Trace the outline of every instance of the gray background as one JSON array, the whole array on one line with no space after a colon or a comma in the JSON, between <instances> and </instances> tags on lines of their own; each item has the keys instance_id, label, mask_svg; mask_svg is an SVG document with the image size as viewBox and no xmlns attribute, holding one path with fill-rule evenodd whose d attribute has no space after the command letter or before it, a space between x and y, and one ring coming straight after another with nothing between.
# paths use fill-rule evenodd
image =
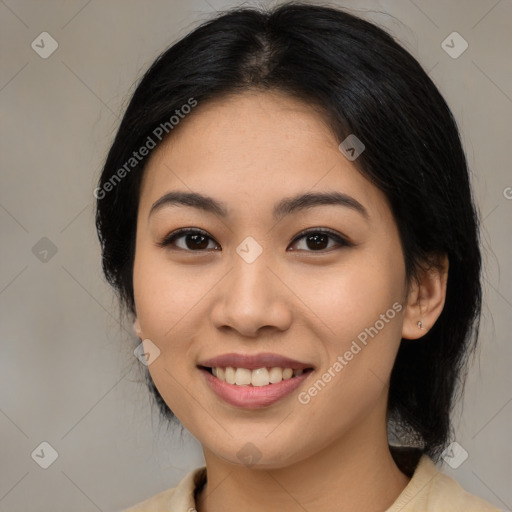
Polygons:
<instances>
[{"instance_id":1,"label":"gray background","mask_svg":"<svg viewBox=\"0 0 512 512\"><path fill-rule=\"evenodd\" d=\"M186 473L204 462L199 444L187 434L180 438L159 427L157 411L151 408L138 361L133 354L136 341L130 325L120 324L117 304L101 273L99 248L93 224L93 191L104 157L118 125L119 118L140 75L162 50L215 12L240 3L211 0L107 1L30 1L0 0L0 64L1 148L0 226L2 231L0 281L0 437L0 511L116 511L176 484ZM456 440L469 454L468 459L455 470L445 463L441 468L469 491L504 509L512 508L511 470L512 378L510 333L512 329L511 252L512 175L510 171L510 120L512 116L512 66L511 62L512 0L367 1L338 3L390 30L423 65L448 101L459 124L471 169L475 195L482 215L485 268L485 292L480 346L470 372L465 398L455 415ZM42 469L30 455L45 440L58 452L58 457L48 469ZM30 45L45 30L58 42L58 49L44 60ZM455 30L470 44L463 54L453 59L440 44Z\"/></svg>"}]
</instances>

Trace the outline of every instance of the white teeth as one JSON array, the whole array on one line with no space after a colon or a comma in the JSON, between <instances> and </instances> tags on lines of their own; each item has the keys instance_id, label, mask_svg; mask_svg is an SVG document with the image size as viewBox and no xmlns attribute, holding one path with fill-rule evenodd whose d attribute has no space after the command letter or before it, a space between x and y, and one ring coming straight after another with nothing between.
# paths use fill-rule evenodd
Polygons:
<instances>
[{"instance_id":1,"label":"white teeth","mask_svg":"<svg viewBox=\"0 0 512 512\"><path fill-rule=\"evenodd\" d=\"M251 378L251 384L254 386L264 386L269 384L270 383L269 378L269 373L267 369L265 368L259 368L261 369L256 369L252 371Z\"/></svg>"},{"instance_id":2,"label":"white teeth","mask_svg":"<svg viewBox=\"0 0 512 512\"><path fill-rule=\"evenodd\" d=\"M278 383L282 381L283 375L283 370L279 367L274 367L270 369L269 375L269 379L270 383Z\"/></svg>"},{"instance_id":3,"label":"white teeth","mask_svg":"<svg viewBox=\"0 0 512 512\"><path fill-rule=\"evenodd\" d=\"M238 385L247 385L251 384L251 371L247 369L243 368L237 368L235 374L235 383Z\"/></svg>"},{"instance_id":4,"label":"white teeth","mask_svg":"<svg viewBox=\"0 0 512 512\"><path fill-rule=\"evenodd\" d=\"M285 368L283 371L283 380L285 380L291 378L293 375L293 370L290 368Z\"/></svg>"},{"instance_id":5,"label":"white teeth","mask_svg":"<svg viewBox=\"0 0 512 512\"><path fill-rule=\"evenodd\" d=\"M232 367L226 367L225 372L225 381L230 384L235 384L235 369Z\"/></svg>"},{"instance_id":6,"label":"white teeth","mask_svg":"<svg viewBox=\"0 0 512 512\"><path fill-rule=\"evenodd\" d=\"M265 386L271 384L275 384L293 377L298 376L304 373L303 369L294 370L291 368L282 368L278 367L266 368L264 367L252 370L244 368L225 367L225 369L220 367L212 368L212 374L221 380L230 384L234 384L244 386L251 385L257 387Z\"/></svg>"}]
</instances>

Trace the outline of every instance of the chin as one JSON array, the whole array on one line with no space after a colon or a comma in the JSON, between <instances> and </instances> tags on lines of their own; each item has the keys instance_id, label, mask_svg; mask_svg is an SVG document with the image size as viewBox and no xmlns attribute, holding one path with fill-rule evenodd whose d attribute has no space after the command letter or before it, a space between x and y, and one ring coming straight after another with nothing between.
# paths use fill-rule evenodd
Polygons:
<instances>
[{"instance_id":1,"label":"chin","mask_svg":"<svg viewBox=\"0 0 512 512\"><path fill-rule=\"evenodd\" d=\"M250 469L264 470L284 468L299 462L304 459L305 454L305 450L297 446L296 443L290 442L289 449L285 450L280 442L275 440L270 441L269 439L264 437L260 440L252 436L252 438L232 440L228 440L227 446L210 448L208 450L223 461L229 464ZM288 437L288 439L293 439L293 437Z\"/></svg>"}]
</instances>

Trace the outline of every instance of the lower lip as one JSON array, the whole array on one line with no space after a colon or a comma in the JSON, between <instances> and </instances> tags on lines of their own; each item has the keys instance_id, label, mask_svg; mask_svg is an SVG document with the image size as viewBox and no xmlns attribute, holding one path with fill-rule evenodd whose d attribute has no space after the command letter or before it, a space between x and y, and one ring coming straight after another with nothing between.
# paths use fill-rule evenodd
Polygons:
<instances>
[{"instance_id":1,"label":"lower lip","mask_svg":"<svg viewBox=\"0 0 512 512\"><path fill-rule=\"evenodd\" d=\"M233 406L248 409L253 409L265 407L273 404L288 395L298 387L312 372L310 369L298 376L283 380L279 383L262 386L258 386L246 385L242 386L231 384L221 380L214 376L207 369L198 368L204 376L211 389L222 399Z\"/></svg>"}]
</instances>

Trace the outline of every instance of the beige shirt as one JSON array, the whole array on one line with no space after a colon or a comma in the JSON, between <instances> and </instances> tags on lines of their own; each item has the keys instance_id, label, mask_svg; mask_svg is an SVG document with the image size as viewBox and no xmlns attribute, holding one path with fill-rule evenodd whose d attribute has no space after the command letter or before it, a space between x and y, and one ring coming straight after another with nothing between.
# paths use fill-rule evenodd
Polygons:
<instances>
[{"instance_id":1,"label":"beige shirt","mask_svg":"<svg viewBox=\"0 0 512 512\"><path fill-rule=\"evenodd\" d=\"M467 492L452 478L439 471L431 459L426 455L422 455L411 479L407 485L390 508L385 512L500 512L500 509ZM206 467L203 466L192 471L185 476L176 487L165 491L154 496L124 512L195 512L194 490L201 488L206 478Z\"/></svg>"}]
</instances>

